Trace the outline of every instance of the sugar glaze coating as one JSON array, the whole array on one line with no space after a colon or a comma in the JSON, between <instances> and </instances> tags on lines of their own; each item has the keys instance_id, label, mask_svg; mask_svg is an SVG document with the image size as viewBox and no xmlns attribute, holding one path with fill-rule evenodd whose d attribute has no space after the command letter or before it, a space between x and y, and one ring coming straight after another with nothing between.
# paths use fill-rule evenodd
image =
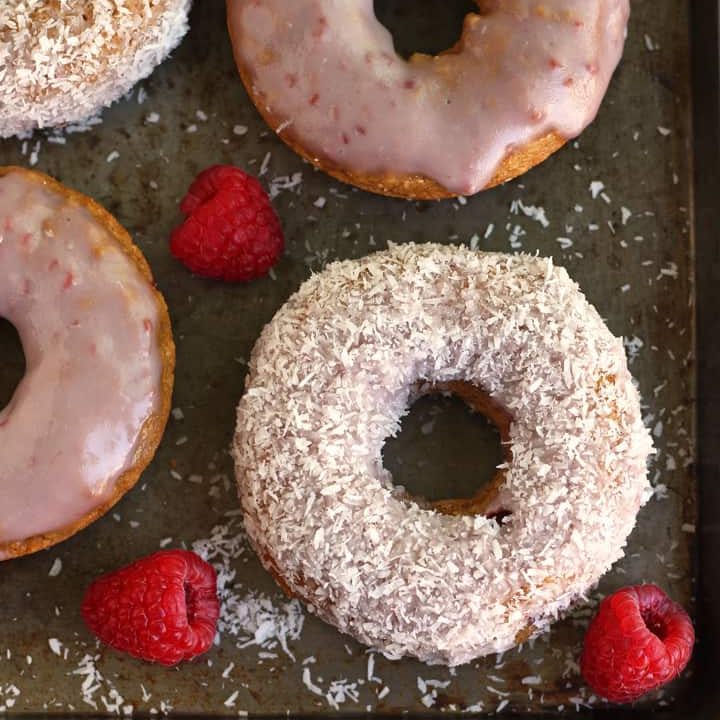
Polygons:
<instances>
[{"instance_id":1,"label":"sugar glaze coating","mask_svg":"<svg viewBox=\"0 0 720 720\"><path fill-rule=\"evenodd\" d=\"M392 657L411 655L429 663L461 664L483 654L509 649L525 634L540 631L598 580L619 557L649 490L645 462L652 448L622 347L567 274L546 258L473 252L463 247L407 244L357 260L334 263L304 283L264 329L253 351L245 392L239 404L233 453L247 532L262 561L288 591L304 599L321 618ZM427 509L398 494L380 457L385 440L396 433L418 381L444 383L462 379L486 391L513 416L510 432L512 458L507 465L498 503L513 514L501 522L482 516L451 516Z\"/></svg>"},{"instance_id":2,"label":"sugar glaze coating","mask_svg":"<svg viewBox=\"0 0 720 720\"><path fill-rule=\"evenodd\" d=\"M502 0L484 13L468 15L461 41L454 51L434 57L416 54L407 62L395 53L391 35L374 16L373 0L354 0L351 4L334 0L228 0L229 20L237 63L254 102L283 139L324 168L349 168L355 173L417 175L430 178L454 194L472 194L487 186L503 160L553 132L566 139L575 137L594 119L623 49L629 9L629 0Z\"/></svg>"},{"instance_id":3,"label":"sugar glaze coating","mask_svg":"<svg viewBox=\"0 0 720 720\"><path fill-rule=\"evenodd\" d=\"M0 315L16 326L26 357L26 373L6 408L0 408L0 561L13 553L10 545L38 535L60 533L117 494L116 481L139 460L143 446L149 442L147 427L163 406L161 387L165 362L158 345L158 331L165 321L153 286L88 208L60 194L36 173L2 169L0 185Z\"/></svg>"}]
</instances>

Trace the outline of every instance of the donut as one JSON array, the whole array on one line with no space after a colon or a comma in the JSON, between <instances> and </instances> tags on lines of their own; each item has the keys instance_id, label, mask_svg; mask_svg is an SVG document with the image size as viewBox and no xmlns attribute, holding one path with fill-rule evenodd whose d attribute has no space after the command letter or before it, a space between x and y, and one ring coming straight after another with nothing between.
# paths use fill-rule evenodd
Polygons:
<instances>
[{"instance_id":1,"label":"donut","mask_svg":"<svg viewBox=\"0 0 720 720\"><path fill-rule=\"evenodd\" d=\"M592 122L622 53L629 10L629 0L549 0L540 4L529 0L478 1L479 14L469 13L457 45L439 56L415 54L407 62L396 54L391 34L375 17L372 0L357 0L351 6L331 0L228 0L228 22L238 69L250 97L269 125L296 152L335 178L376 193L409 198L430 199L472 194L516 177L548 157Z\"/></svg>"},{"instance_id":2,"label":"donut","mask_svg":"<svg viewBox=\"0 0 720 720\"><path fill-rule=\"evenodd\" d=\"M26 372L6 408L0 408L0 561L37 551L67 538L101 516L132 487L155 453L169 415L175 356L169 318L163 298L155 288L147 262L121 225L97 203L44 175L19 168L0 167L0 315L17 328L26 358Z\"/></svg>"},{"instance_id":3,"label":"donut","mask_svg":"<svg viewBox=\"0 0 720 720\"><path fill-rule=\"evenodd\" d=\"M334 263L305 282L264 329L253 350L244 394L239 403L232 451L247 534L262 562L287 592L303 600L320 618L391 658L409 655L431 664L459 665L486 654L503 651L542 631L587 590L618 560L649 490L646 462L652 448L620 339L616 339L564 269L541 257L474 252L463 247L407 244L356 260ZM421 393L456 392L478 411L499 415L507 456L496 477L470 501L448 499L433 506L395 488L380 456L386 439L396 434L410 402Z\"/></svg>"},{"instance_id":4,"label":"donut","mask_svg":"<svg viewBox=\"0 0 720 720\"><path fill-rule=\"evenodd\" d=\"M136 83L149 75L179 43L188 29L188 16L191 0L76 0L59 3L55 0L34 0L30 2L0 2L0 138L31 132L35 129L81 122L93 116L129 91Z\"/></svg>"}]
</instances>

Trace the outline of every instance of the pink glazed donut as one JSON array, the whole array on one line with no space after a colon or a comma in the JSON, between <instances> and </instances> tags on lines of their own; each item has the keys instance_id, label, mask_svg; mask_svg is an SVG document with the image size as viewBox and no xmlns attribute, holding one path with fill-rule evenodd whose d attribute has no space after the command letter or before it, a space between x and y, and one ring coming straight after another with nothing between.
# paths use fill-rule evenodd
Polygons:
<instances>
[{"instance_id":1,"label":"pink glazed donut","mask_svg":"<svg viewBox=\"0 0 720 720\"><path fill-rule=\"evenodd\" d=\"M168 417L173 382L174 348L167 309L160 293L155 289L147 263L129 235L109 213L88 198L39 173L13 167L0 169L0 314L17 328L26 357L26 372L7 407L0 409L0 561L43 549L77 532L109 509L136 481L155 453Z\"/></svg>"},{"instance_id":2,"label":"pink glazed donut","mask_svg":"<svg viewBox=\"0 0 720 720\"><path fill-rule=\"evenodd\" d=\"M344 3L331 0L228 0L228 21L237 64L248 93L267 122L288 145L319 168L341 180L380 194L425 199L472 194L524 173L580 133L594 118L622 53L629 13L629 0L479 0L479 13L466 16L463 34L456 46L437 56L415 54L407 62L396 54L391 34L375 17L372 0Z\"/></svg>"}]
</instances>

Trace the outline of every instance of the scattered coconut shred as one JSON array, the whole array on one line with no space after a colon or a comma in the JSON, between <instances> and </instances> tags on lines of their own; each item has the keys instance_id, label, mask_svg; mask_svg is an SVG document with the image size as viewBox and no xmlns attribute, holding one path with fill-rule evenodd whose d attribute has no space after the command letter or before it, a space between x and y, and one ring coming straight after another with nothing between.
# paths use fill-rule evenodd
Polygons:
<instances>
[{"instance_id":1,"label":"scattered coconut shred","mask_svg":"<svg viewBox=\"0 0 720 720\"><path fill-rule=\"evenodd\" d=\"M232 564L249 552L246 535L241 529L239 518L231 518L228 523L213 528L209 538L192 543L192 549L215 567L218 577L218 593L221 600L221 612L218 624L219 637L232 637L239 649L256 646L261 650L269 651L282 650L294 663L296 659L288 644L299 639L303 628L304 616L300 603L295 599L275 605L270 598L254 591L249 591L236 581L237 572Z\"/></svg>"},{"instance_id":2,"label":"scattered coconut shred","mask_svg":"<svg viewBox=\"0 0 720 720\"><path fill-rule=\"evenodd\" d=\"M302 688L322 708L371 711L382 701L394 702L401 690L380 676L378 653L368 649L363 660L354 657L352 677L321 677L316 657L303 648L304 610L298 601L285 599L279 591L267 596L242 582L241 567L254 558L237 511L230 511L205 539L194 541L191 547L215 566L222 603L218 639L245 651L243 660L252 672L253 662L287 667L288 681ZM651 210L621 204L621 189L594 171L592 162L578 153L574 169L584 185L561 218L551 216L525 189L521 180L513 184L519 194L487 224L467 236L451 235L446 239L481 250L488 241L507 250L544 251L555 240L559 248L554 256L574 274L586 262L579 239L602 233L620 256L628 249L646 248L647 256L640 266L627 264L615 290L627 302L635 302L638 289L658 285L655 295L671 295L667 284L684 281L676 263L658 260L655 243L658 222ZM562 712L590 707L602 702L579 683L578 646L554 643L554 631L514 651L508 657L528 664L529 672L521 681L526 692L506 689L508 656L501 654L473 669L480 680L467 705L444 702L443 693L453 697L454 671L425 669L436 677L417 677L413 698L419 706L457 711L498 713L541 705ZM163 716L174 710L170 689L167 696L106 671L106 651L70 635L47 638L38 649L66 668L68 685L77 689L75 702L46 698L45 712L97 712L129 717L135 712ZM28 127L46 124L72 108L90 114L89 105L103 106L123 92L124 80L112 79L95 98L87 96L87 85L56 84L59 94L51 113L30 117L26 94L34 91L30 78L36 63L46 63L49 56L58 57L62 44L75 41L67 32L55 32L50 22L40 30L47 52L19 62L15 44L32 40L27 22L34 11L29 3L0 2L0 105L11 103L26 118ZM667 403L667 380L645 390L644 422L653 432L659 453L650 463L656 502L671 498L664 475L691 466L695 450L687 426L688 406ZM331 186L305 203L302 193L303 175L299 161L287 174L272 175L273 157L267 152L247 163L261 173L272 198L290 192L289 207L300 214L307 203L307 223L317 223L318 216L345 202L354 192L343 186ZM8 646L0 654L0 716L33 708L30 690L43 680L31 655L19 656ZM661 364L667 377L683 374L692 358L655 345L629 317L625 348L634 372ZM55 130L20 138L19 153L30 166L39 164L42 150L71 153L70 135L92 131L102 120L97 115ZM202 136L208 115L198 108L191 123L150 110L145 115L147 125L167 124L172 131L196 129L197 141L248 142L254 131L246 125L230 123L223 138L211 122L212 138ZM222 703L229 713L243 715L244 684L236 679L237 659L218 665L212 672L228 686ZM673 539L649 558L669 581L682 578L685 571L677 562L680 541ZM310 234L306 235L302 260L314 272L336 257L334 247L314 247ZM350 221L337 229L340 238L382 247L388 238L375 238L361 222ZM629 130L640 151L671 134L665 123L654 123L646 130ZM584 630L600 599L596 591L587 603L576 607L567 618L570 625ZM222 482L210 482L209 496L234 502L234 483L226 477ZM664 319L666 333L684 347L686 329ZM457 212L476 212L473 202L461 197L448 203ZM44 571L51 580L66 571L58 557ZM562 704L556 705L557 685L578 690ZM202 484L202 476L172 471L178 480ZM140 87L126 96L144 105L148 94ZM149 58L140 58L132 73L147 74ZM87 59L91 67L102 70L105 61L98 54ZM659 52L659 43L645 35L647 51ZM117 148L107 146L100 160L116 158ZM178 13L168 21L181 33L181 19ZM125 31L134 32L130 15L123 15ZM8 130L8 118L0 116L0 136ZM553 663L544 683L542 673L545 661ZM694 523L683 523L682 532L693 534ZM131 532L146 517L129 520ZM172 538L158 539L159 547L172 545ZM155 191L162 185L160 176L149 185ZM613 572L622 581L623 566L616 566ZM681 182L677 172L670 167L674 184ZM661 690L658 706L669 704ZM163 44L155 45L153 52L166 52ZM663 312L655 306L647 311L657 316ZM116 0L115 5L133 4L133 0ZM183 411L176 409L172 416L181 421ZM542 652L527 652L540 644ZM580 151L579 140L569 146ZM96 13L105 5L95 2ZM688 219L687 208L678 209Z\"/></svg>"}]
</instances>

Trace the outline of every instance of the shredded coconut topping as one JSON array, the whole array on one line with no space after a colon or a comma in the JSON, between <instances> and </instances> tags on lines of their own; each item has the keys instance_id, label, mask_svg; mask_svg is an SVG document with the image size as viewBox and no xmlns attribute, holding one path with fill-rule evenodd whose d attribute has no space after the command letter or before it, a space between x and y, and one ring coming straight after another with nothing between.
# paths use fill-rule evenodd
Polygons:
<instances>
[{"instance_id":1,"label":"shredded coconut topping","mask_svg":"<svg viewBox=\"0 0 720 720\"><path fill-rule=\"evenodd\" d=\"M7 137L41 128L82 121L118 99L149 74L178 45L188 28L187 18L191 0L59 0L3 0L0 4L0 137Z\"/></svg>"},{"instance_id":2,"label":"shredded coconut topping","mask_svg":"<svg viewBox=\"0 0 720 720\"><path fill-rule=\"evenodd\" d=\"M406 244L359 260L334 263L306 282L267 325L253 351L245 394L240 402L233 450L247 532L263 562L322 618L392 658L408 654L430 663L461 664L478 656L511 648L523 630L538 632L592 586L619 557L648 489L646 462L652 448L620 340L615 338L566 272L545 258L476 252L461 247ZM399 495L380 457L384 442L398 430L418 381L437 383L464 380L482 388L510 412L512 454L500 492L501 505L513 514L501 523L484 516L445 516Z\"/></svg>"}]
</instances>

